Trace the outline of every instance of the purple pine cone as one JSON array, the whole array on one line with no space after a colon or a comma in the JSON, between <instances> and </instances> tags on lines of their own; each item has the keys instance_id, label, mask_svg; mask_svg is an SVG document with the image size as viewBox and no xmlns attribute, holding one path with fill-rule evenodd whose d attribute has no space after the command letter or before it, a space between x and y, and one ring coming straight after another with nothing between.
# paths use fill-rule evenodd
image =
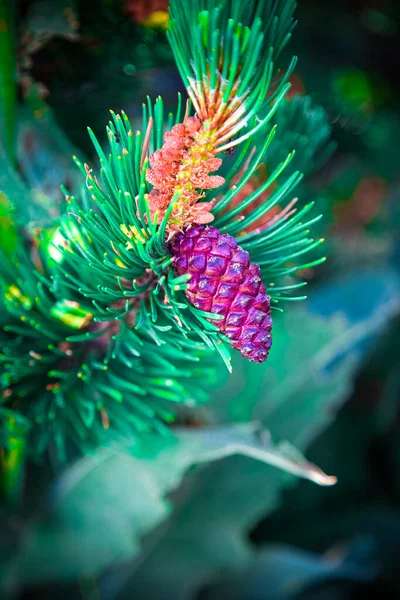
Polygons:
<instances>
[{"instance_id":1,"label":"purple pine cone","mask_svg":"<svg viewBox=\"0 0 400 600\"><path fill-rule=\"evenodd\" d=\"M232 346L251 361L260 363L266 360L272 341L271 335L272 321L270 314L270 299L262 282L259 265L251 264L248 252L242 249L231 235L223 234L214 227L197 226L183 233L176 234L171 246L174 257L174 268L177 275L191 274L191 278L188 283L186 294L190 302L196 307L202 310L222 315L225 319L214 322L229 339Z\"/></svg>"}]
</instances>

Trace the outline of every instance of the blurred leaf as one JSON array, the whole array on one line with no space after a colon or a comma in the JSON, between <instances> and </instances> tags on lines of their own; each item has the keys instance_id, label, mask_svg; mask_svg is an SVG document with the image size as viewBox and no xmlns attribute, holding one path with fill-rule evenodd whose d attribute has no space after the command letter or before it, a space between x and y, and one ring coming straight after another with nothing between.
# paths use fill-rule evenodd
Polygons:
<instances>
[{"instance_id":1,"label":"blurred leaf","mask_svg":"<svg viewBox=\"0 0 400 600\"><path fill-rule=\"evenodd\" d=\"M301 392L308 394L307 399L315 398L318 403L318 393L326 394L332 385L340 399L348 391L348 382L340 375L336 381L335 373L325 374L326 361L338 351L337 342L347 331L347 323L342 315L336 315L328 319L310 313L303 307L287 311L275 318L273 334L273 345L267 363L261 368L257 365L248 363L239 357L235 357L235 363L233 367L233 374L222 393L221 402L216 403L217 420L247 420L253 418L264 420L273 415L275 410L283 409L286 403L289 411L296 396ZM319 416L313 404L310 408L311 417ZM346 384L344 388L340 385L340 391L336 386L341 381ZM352 370L352 360L346 357ZM308 424L314 424L313 418Z\"/></svg>"},{"instance_id":2,"label":"blurred leaf","mask_svg":"<svg viewBox=\"0 0 400 600\"><path fill-rule=\"evenodd\" d=\"M42 101L41 106L33 111L28 107L20 111L20 119L18 145L18 157L22 175L32 191L35 203L42 211L39 215L35 215L35 226L47 226L54 223L54 221L59 215L64 203L64 196L60 189L61 183L73 194L80 193L82 179L79 171L73 161L72 156L78 153L76 148L72 145L64 131L59 127L51 110ZM79 153L80 159L85 160L81 153Z\"/></svg>"},{"instance_id":3,"label":"blurred leaf","mask_svg":"<svg viewBox=\"0 0 400 600\"><path fill-rule=\"evenodd\" d=\"M11 204L15 209L14 215L16 222L25 225L39 221L45 218L46 214L42 206L38 205L32 197L29 189L18 173L11 165L0 148L0 190L9 200Z\"/></svg>"},{"instance_id":4,"label":"blurred leaf","mask_svg":"<svg viewBox=\"0 0 400 600\"><path fill-rule=\"evenodd\" d=\"M334 281L330 284L314 290L307 303L308 311L303 306L289 310L275 317L273 333L273 343L269 359L263 367L246 361L239 356L234 356L233 373L211 407L213 421L219 422L232 421L261 420L276 435L282 437L279 432L275 433L273 414L287 403L289 413L294 403L305 406L305 401L314 398L317 405L320 401L318 394L328 395L329 391L340 400L350 391L351 375L367 350L388 322L400 309L400 281L398 275L390 269L375 269ZM315 416L323 422L331 417L324 411L317 411L313 404L308 424L315 430ZM291 433L296 436L296 429Z\"/></svg>"},{"instance_id":5,"label":"blurred leaf","mask_svg":"<svg viewBox=\"0 0 400 600\"><path fill-rule=\"evenodd\" d=\"M373 339L399 308L399 292L388 286L391 294L376 294L369 278L358 294L346 296L348 308L344 314L340 311L328 318L307 312L304 308L284 311L281 319L275 318L274 341L270 357L264 367L239 360L226 387L212 405L216 410L215 420L224 421L234 418L244 420L255 418L261 420L276 439L287 439L303 450L329 421L351 390L354 375L366 350L364 340ZM185 598L221 568L244 568L252 559L253 551L246 538L246 534L262 516L268 515L278 506L281 489L293 483L291 476L258 463L249 463L241 456L212 466L194 480L189 479L176 496L176 508L168 524L149 536L144 546L145 552L138 566L134 563L126 568L123 599L129 598L135 589L135 598L174 599ZM360 303L361 299L368 306L358 314L355 306L350 310L351 302ZM345 295L336 294L334 308L341 307ZM378 272L376 286L380 289L385 273ZM389 273L386 281L392 281Z\"/></svg>"},{"instance_id":6,"label":"blurred leaf","mask_svg":"<svg viewBox=\"0 0 400 600\"><path fill-rule=\"evenodd\" d=\"M12 253L16 247L17 239L16 226L13 219L13 213L11 205L4 193L0 191L0 248L8 254Z\"/></svg>"},{"instance_id":7,"label":"blurred leaf","mask_svg":"<svg viewBox=\"0 0 400 600\"><path fill-rule=\"evenodd\" d=\"M14 206L26 204L27 195L28 191L23 181L14 168L11 166L2 149L0 147L0 191L4 193Z\"/></svg>"},{"instance_id":8,"label":"blurred leaf","mask_svg":"<svg viewBox=\"0 0 400 600\"><path fill-rule=\"evenodd\" d=\"M349 550L337 550L330 555L322 556L294 548L281 546L271 546L261 550L254 559L251 565L245 572L233 574L229 577L221 577L201 594L201 600L216 600L224 597L230 600L291 600L316 586L323 586L329 583L364 583L373 580L377 574L377 569L373 562L373 555L368 538L356 540ZM343 598L338 588L338 595L332 598Z\"/></svg>"},{"instance_id":9,"label":"blurred leaf","mask_svg":"<svg viewBox=\"0 0 400 600\"><path fill-rule=\"evenodd\" d=\"M376 321L376 318L383 323L387 320L387 310L393 315L400 309L400 281L398 273L393 269L386 267L375 268L347 272L345 276L337 277L313 292L308 302L313 312L325 316L341 313L353 324L362 323L364 328L367 320ZM378 323L371 326L372 331L377 327ZM374 307L378 308L374 316ZM364 336L368 338L368 330Z\"/></svg>"},{"instance_id":10,"label":"blurred leaf","mask_svg":"<svg viewBox=\"0 0 400 600\"><path fill-rule=\"evenodd\" d=\"M350 403L343 408L335 421L308 449L308 455L329 470L333 469L340 482L328 495L317 493L310 494L307 486L299 485L285 494L279 510L258 525L251 537L255 543L264 543L268 539L294 544L314 550L321 550L334 543L357 533L370 534L380 546L392 544L380 551L380 562L389 562L396 554L392 547L398 542L399 531L400 473L399 417L400 413L400 319L391 322L386 334L380 341L358 375L356 388ZM313 526L308 526L311 518Z\"/></svg>"},{"instance_id":11,"label":"blurred leaf","mask_svg":"<svg viewBox=\"0 0 400 600\"><path fill-rule=\"evenodd\" d=\"M323 485L331 485L336 479L323 474L317 467L306 462L296 450L286 445L274 447L267 435L254 425L239 425L213 430L176 430L176 439L150 435L133 448L121 447L104 449L79 461L60 478L53 492L48 511L32 528L18 558L18 578L28 582L59 577L63 578L80 575L91 575L103 568L138 553L140 546L140 537L167 516L170 506L164 499L165 495L179 484L184 474L191 465L221 459L234 454L239 454L274 465Z\"/></svg>"},{"instance_id":12,"label":"blurred leaf","mask_svg":"<svg viewBox=\"0 0 400 600\"><path fill-rule=\"evenodd\" d=\"M40 118L33 115L29 108L20 111L18 149L18 158L22 176L13 168L0 148L0 193L6 196L15 210L13 215L16 222L29 228L44 227L53 223L60 213L60 203L63 199L63 195L59 188L62 183L73 193L79 193L81 181L81 175L73 162L72 157L76 150L62 130L58 126L50 109L43 104L43 113Z\"/></svg>"}]
</instances>

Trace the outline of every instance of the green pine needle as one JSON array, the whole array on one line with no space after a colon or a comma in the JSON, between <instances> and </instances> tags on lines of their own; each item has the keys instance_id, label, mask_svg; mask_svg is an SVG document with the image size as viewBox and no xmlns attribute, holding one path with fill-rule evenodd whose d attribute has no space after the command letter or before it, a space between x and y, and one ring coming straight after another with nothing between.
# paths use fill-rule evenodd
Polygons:
<instances>
[{"instance_id":1,"label":"green pine needle","mask_svg":"<svg viewBox=\"0 0 400 600\"><path fill-rule=\"evenodd\" d=\"M231 371L230 351L216 324L221 317L195 309L184 295L189 276L176 277L168 239L168 220L181 192L176 192L162 219L151 213L147 197L152 188L146 177L151 155L163 146L165 133L193 112L201 112L202 93L217 98L229 109L232 128L220 141L219 156L224 159L224 184L218 189L205 190L203 201L213 201L214 226L235 237L261 270L274 309L279 301L299 301L306 297L294 295L306 284L295 279L296 270L314 267L325 259L304 260L304 256L323 242L309 235L319 216L311 216L312 203L295 209L294 190L302 178L301 170L292 168L297 156L286 144L279 129L292 132L292 140L306 136L314 141L310 158L327 142L325 115L316 110L308 123L312 108L309 100L287 103L284 99L294 59L284 73L275 64L293 29L294 0L192 0L172 0L168 35L191 102L185 104L179 94L176 110L166 115L161 97L143 104L142 131L134 131L126 114L112 112L107 128L108 149L103 148L90 128L89 133L99 158L99 172L73 157L82 174L82 192L75 197L65 189L65 210L51 229L20 238L7 254L0 247L0 277L4 320L0 334L2 416L25 424L31 453L39 454L53 446L61 460L68 456L70 442L81 451L108 440L114 433L129 436L153 430L165 435L179 405L193 405L207 401L206 385L216 383L218 369L215 359L217 353ZM236 157L227 160L224 151L238 146ZM282 158L272 162L278 146ZM263 180L259 181L260 168L267 172ZM241 197L250 184L252 191Z\"/></svg>"}]
</instances>

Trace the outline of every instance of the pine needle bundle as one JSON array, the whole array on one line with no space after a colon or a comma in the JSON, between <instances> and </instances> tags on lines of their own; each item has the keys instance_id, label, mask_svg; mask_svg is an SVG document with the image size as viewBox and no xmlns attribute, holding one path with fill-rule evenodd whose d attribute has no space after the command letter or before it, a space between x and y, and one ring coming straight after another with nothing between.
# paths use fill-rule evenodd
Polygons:
<instances>
[{"instance_id":1,"label":"pine needle bundle","mask_svg":"<svg viewBox=\"0 0 400 600\"><path fill-rule=\"evenodd\" d=\"M293 31L294 0L172 0L167 34L189 99L178 97L176 111L165 114L162 98L144 104L142 131L134 131L127 115L112 113L107 129L108 149L103 148L89 129L100 163L100 171L74 158L82 174L82 192L77 198L64 189L66 208L51 228L20 234L15 250L1 253L0 279L4 291L0 345L3 436L6 446L19 430L27 433L31 452L38 455L53 446L62 460L67 456L69 443L84 451L92 444L102 442L109 433L130 436L153 430L166 435L180 405L193 406L208 399L206 388L217 380L218 357L231 369L231 351L240 351L247 360L265 362L273 340L273 314L284 302L303 299L297 292L306 284L296 278L296 271L322 263L323 257L307 261L307 255L323 241L310 236L310 229L320 217L312 213L312 203L299 204L293 193L303 174L290 168L293 152L275 164L260 181L256 176L262 166L275 163L270 153L277 131L276 124L296 61L280 68L277 62Z\"/></svg>"}]
</instances>

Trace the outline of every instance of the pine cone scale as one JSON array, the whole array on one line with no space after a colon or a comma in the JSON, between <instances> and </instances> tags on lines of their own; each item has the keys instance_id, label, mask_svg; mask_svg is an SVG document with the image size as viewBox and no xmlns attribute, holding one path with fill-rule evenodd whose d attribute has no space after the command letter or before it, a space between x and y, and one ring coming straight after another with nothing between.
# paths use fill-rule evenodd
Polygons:
<instances>
[{"instance_id":1,"label":"pine cone scale","mask_svg":"<svg viewBox=\"0 0 400 600\"><path fill-rule=\"evenodd\" d=\"M191 278L188 283L186 294L190 302L198 309L221 315L223 319L215 322L221 332L229 338L232 346L240 351L242 355L255 362L263 362L267 357L271 344L271 336L272 320L270 314L270 300L262 283L259 266L251 263L248 252L241 248L233 237L221 233L214 227L197 226L175 237L171 247L174 258L174 268L178 275L190 274Z\"/></svg>"}]
</instances>

